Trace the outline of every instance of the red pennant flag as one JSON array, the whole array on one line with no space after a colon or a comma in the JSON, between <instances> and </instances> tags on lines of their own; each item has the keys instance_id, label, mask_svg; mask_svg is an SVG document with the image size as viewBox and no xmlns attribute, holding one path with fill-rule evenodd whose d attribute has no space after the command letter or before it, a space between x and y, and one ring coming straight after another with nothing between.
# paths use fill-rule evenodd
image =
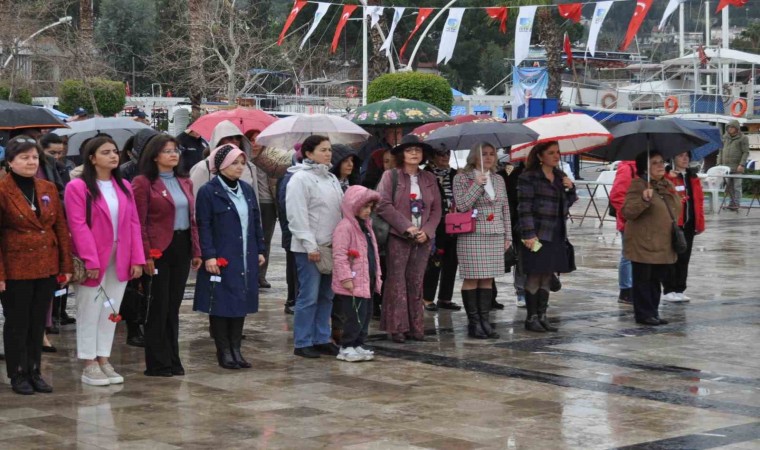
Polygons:
<instances>
[{"instance_id":1,"label":"red pennant flag","mask_svg":"<svg viewBox=\"0 0 760 450\"><path fill-rule=\"evenodd\" d=\"M303 8L308 1L304 0L302 1L296 1L289 15L279 36L277 43L278 46L282 44L287 31L292 24L294 20L298 14Z\"/></svg>"},{"instance_id":2,"label":"red pennant flag","mask_svg":"<svg viewBox=\"0 0 760 450\"><path fill-rule=\"evenodd\" d=\"M416 20L416 24L413 30L408 38L400 50L399 54L399 58L402 59L405 52L407 46L422 24L429 16L433 12L433 8L419 8L418 13Z\"/></svg>"},{"instance_id":3,"label":"red pennant flag","mask_svg":"<svg viewBox=\"0 0 760 450\"><path fill-rule=\"evenodd\" d=\"M700 63L703 68L709 63L710 59L706 54L702 45L700 45L697 50L698 55L700 60Z\"/></svg>"},{"instance_id":4,"label":"red pennant flag","mask_svg":"<svg viewBox=\"0 0 760 450\"><path fill-rule=\"evenodd\" d=\"M566 55L566 61L567 67L572 67L573 63L572 47L571 44L569 37L567 33L565 33L564 38L564 51Z\"/></svg>"},{"instance_id":5,"label":"red pennant flag","mask_svg":"<svg viewBox=\"0 0 760 450\"><path fill-rule=\"evenodd\" d=\"M634 13L629 23L628 29L623 43L619 49L622 51L626 50L634 38L644 19L651 7L653 0L637 0Z\"/></svg>"},{"instance_id":6,"label":"red pennant flag","mask_svg":"<svg viewBox=\"0 0 760 450\"><path fill-rule=\"evenodd\" d=\"M485 9L487 14L491 19L500 21L499 31L504 34L506 34L507 28L506 23L508 16L508 9L505 7L489 7Z\"/></svg>"},{"instance_id":7,"label":"red pennant flag","mask_svg":"<svg viewBox=\"0 0 760 450\"><path fill-rule=\"evenodd\" d=\"M749 0L720 0L716 10L716 13L721 11L724 8L730 5L734 6L735 7L741 7L745 6L748 1Z\"/></svg>"},{"instance_id":8,"label":"red pennant flag","mask_svg":"<svg viewBox=\"0 0 760 450\"><path fill-rule=\"evenodd\" d=\"M357 9L358 5L344 5L343 12L336 28L335 34L332 41L331 52L334 54L337 48L339 39L343 29L352 13Z\"/></svg>"},{"instance_id":9,"label":"red pennant flag","mask_svg":"<svg viewBox=\"0 0 760 450\"><path fill-rule=\"evenodd\" d=\"M559 15L564 18L572 21L575 23L579 23L581 19L581 15L583 4L581 3L569 3L558 5Z\"/></svg>"}]
</instances>

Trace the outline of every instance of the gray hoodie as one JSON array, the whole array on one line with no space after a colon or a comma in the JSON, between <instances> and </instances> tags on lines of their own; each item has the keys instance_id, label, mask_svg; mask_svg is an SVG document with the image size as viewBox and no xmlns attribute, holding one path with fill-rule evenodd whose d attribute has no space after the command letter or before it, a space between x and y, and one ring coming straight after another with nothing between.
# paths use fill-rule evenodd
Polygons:
<instances>
[{"instance_id":1,"label":"gray hoodie","mask_svg":"<svg viewBox=\"0 0 760 450\"><path fill-rule=\"evenodd\" d=\"M330 244L332 240L332 234L341 218L341 205L343 194L340 184L335 176L329 172L330 166L315 163L308 159L292 167L287 171L293 174L286 188L286 205L288 224L292 236L291 251L303 253L313 253L318 251L318 246Z\"/></svg>"}]
</instances>

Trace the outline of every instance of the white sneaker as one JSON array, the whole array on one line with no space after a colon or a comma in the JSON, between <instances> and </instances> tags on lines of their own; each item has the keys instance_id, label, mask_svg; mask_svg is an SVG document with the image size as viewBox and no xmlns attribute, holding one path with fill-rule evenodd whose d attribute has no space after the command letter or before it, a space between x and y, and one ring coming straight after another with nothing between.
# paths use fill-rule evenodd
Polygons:
<instances>
[{"instance_id":1,"label":"white sneaker","mask_svg":"<svg viewBox=\"0 0 760 450\"><path fill-rule=\"evenodd\" d=\"M374 351L361 347L362 346L359 346L355 347L356 352L364 357L364 360L368 361L374 359Z\"/></svg>"},{"instance_id":2,"label":"white sneaker","mask_svg":"<svg viewBox=\"0 0 760 450\"><path fill-rule=\"evenodd\" d=\"M105 363L107 364L100 365L101 370L106 376L111 384L121 384L124 382L124 378L116 372L110 363Z\"/></svg>"},{"instance_id":3,"label":"white sneaker","mask_svg":"<svg viewBox=\"0 0 760 450\"><path fill-rule=\"evenodd\" d=\"M350 347L346 348L342 348L336 358L339 360L350 362L357 362L365 360L365 356L358 353L354 347Z\"/></svg>"},{"instance_id":4,"label":"white sneaker","mask_svg":"<svg viewBox=\"0 0 760 450\"><path fill-rule=\"evenodd\" d=\"M526 308L526 303L525 296L523 295L518 295L516 301L516 306L519 308Z\"/></svg>"},{"instance_id":5,"label":"white sneaker","mask_svg":"<svg viewBox=\"0 0 760 450\"><path fill-rule=\"evenodd\" d=\"M688 302L692 299L683 293L677 293L678 297L681 302Z\"/></svg>"},{"instance_id":6,"label":"white sneaker","mask_svg":"<svg viewBox=\"0 0 760 450\"><path fill-rule=\"evenodd\" d=\"M678 300L677 295L673 292L670 293L662 295L661 300L668 302L677 302Z\"/></svg>"},{"instance_id":7,"label":"white sneaker","mask_svg":"<svg viewBox=\"0 0 760 450\"><path fill-rule=\"evenodd\" d=\"M99 365L93 364L94 365L89 365L84 368L81 378L82 382L88 385L95 386L106 386L110 385L109 377L104 374Z\"/></svg>"}]
</instances>

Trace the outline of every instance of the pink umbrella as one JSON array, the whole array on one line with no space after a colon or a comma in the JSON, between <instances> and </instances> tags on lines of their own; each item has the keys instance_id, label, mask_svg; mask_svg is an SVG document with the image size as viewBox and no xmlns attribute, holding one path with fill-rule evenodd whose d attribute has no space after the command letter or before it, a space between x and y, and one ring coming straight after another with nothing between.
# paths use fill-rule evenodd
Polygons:
<instances>
[{"instance_id":1,"label":"pink umbrella","mask_svg":"<svg viewBox=\"0 0 760 450\"><path fill-rule=\"evenodd\" d=\"M537 144L549 141L558 141L560 153L564 155L569 155L583 153L607 144L612 140L613 136L604 126L588 115L580 113L567 112L547 115L525 120L521 123L539 134L539 138L533 142L512 146L510 153L512 162L526 159L532 148Z\"/></svg>"},{"instance_id":2,"label":"pink umbrella","mask_svg":"<svg viewBox=\"0 0 760 450\"><path fill-rule=\"evenodd\" d=\"M241 131L241 135L253 130L261 131L276 121L277 118L257 109L238 107L234 109L218 111L201 117L192 124L189 128L198 133L207 140L210 140L212 134L215 127L222 121L229 120L237 126Z\"/></svg>"}]
</instances>

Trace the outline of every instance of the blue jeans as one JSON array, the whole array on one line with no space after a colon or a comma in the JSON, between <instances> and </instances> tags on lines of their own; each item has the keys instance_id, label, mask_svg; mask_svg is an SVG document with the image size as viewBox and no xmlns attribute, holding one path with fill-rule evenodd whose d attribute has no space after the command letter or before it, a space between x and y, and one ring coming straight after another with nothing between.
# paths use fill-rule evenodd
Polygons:
<instances>
[{"instance_id":1,"label":"blue jeans","mask_svg":"<svg viewBox=\"0 0 760 450\"><path fill-rule=\"evenodd\" d=\"M624 255L624 241L622 241L621 255L619 265L619 272L618 277L619 283L619 287L621 290L626 289L631 289L633 286L633 277L632 270L631 261L627 259ZM623 231L620 231L621 239L623 238Z\"/></svg>"},{"instance_id":2,"label":"blue jeans","mask_svg":"<svg viewBox=\"0 0 760 450\"><path fill-rule=\"evenodd\" d=\"M294 252L299 286L296 301L294 317L294 348L302 348L331 342L331 332L330 319L332 308L332 302L334 294L331 288L331 275L323 275L318 271L315 263L308 261L308 253Z\"/></svg>"}]
</instances>

